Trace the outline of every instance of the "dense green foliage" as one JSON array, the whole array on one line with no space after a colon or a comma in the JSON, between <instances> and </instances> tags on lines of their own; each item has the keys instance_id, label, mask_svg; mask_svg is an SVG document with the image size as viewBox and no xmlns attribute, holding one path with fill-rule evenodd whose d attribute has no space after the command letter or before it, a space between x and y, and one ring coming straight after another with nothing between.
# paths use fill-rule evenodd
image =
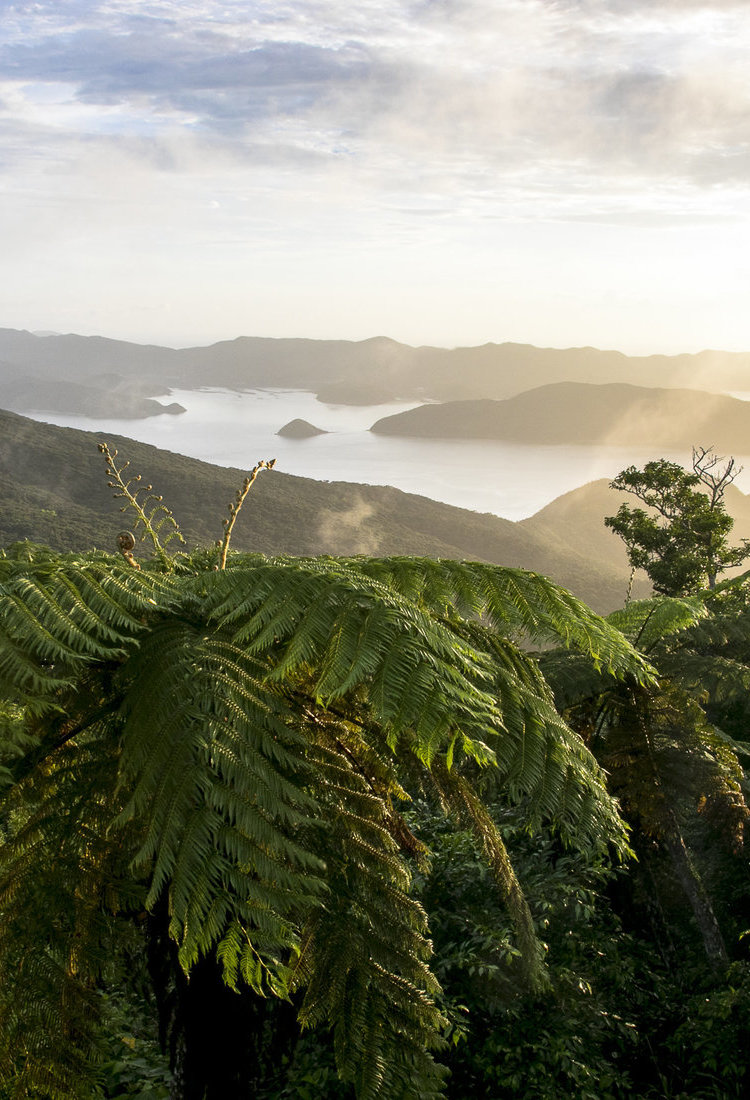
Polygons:
<instances>
[{"instance_id":1,"label":"dense green foliage","mask_svg":"<svg viewBox=\"0 0 750 1100\"><path fill-rule=\"evenodd\" d=\"M646 682L649 670L620 635L557 586L533 574L476 564L407 559L268 559L259 555L231 556L226 570L216 569L217 552L157 557L140 568L102 554L61 555L22 544L0 559L0 691L19 709L6 724L4 742L6 842L0 863L0 965L21 980L4 987L0 1073L29 1095L84 1096L95 1069L101 998L126 925L140 926L179 1096L238 1096L251 1051L228 1026L233 989L256 1017L258 997L292 999L299 1025L333 1030L336 1072L360 1096L438 1096L444 1071L430 1056L447 1024L438 1003L425 913L412 892L413 862L423 848L397 806L428 782L450 814L467 822L480 838L514 924L523 980L533 989L546 984L538 941L500 834L460 774L489 768L505 798L522 806L529 826L554 819L562 839L596 850L608 842L624 846L620 822L592 756L560 720L537 666L511 640L516 635L577 645L610 671ZM471 623L478 614L492 624L492 632Z\"/></svg>"},{"instance_id":2,"label":"dense green foliage","mask_svg":"<svg viewBox=\"0 0 750 1100\"><path fill-rule=\"evenodd\" d=\"M712 473L718 458L709 452L694 452L694 469L690 473L677 464L662 459L646 463L642 470L632 466L621 472L611 483L612 488L634 494L649 510L622 504L615 516L605 517L605 524L625 541L631 566L646 571L657 593L676 596L684 595L706 585L713 587L718 574L741 564L750 554L750 546L745 542L739 547L730 547L728 539L733 523L723 502L724 489L731 481L733 459L723 473Z\"/></svg>"},{"instance_id":3,"label":"dense green foliage","mask_svg":"<svg viewBox=\"0 0 750 1100\"><path fill-rule=\"evenodd\" d=\"M750 678L750 598L744 578L702 593L634 602L604 621L541 575L477 563L408 558L267 557L224 550L183 552L162 502L109 460L115 491L137 497L136 534L152 534L155 554L73 554L20 543L0 553L0 1090L1 1099L132 1097L193 1100L438 1097L741 1100L748 1085L750 883L744 849L748 812L744 771Z\"/></svg>"}]
</instances>

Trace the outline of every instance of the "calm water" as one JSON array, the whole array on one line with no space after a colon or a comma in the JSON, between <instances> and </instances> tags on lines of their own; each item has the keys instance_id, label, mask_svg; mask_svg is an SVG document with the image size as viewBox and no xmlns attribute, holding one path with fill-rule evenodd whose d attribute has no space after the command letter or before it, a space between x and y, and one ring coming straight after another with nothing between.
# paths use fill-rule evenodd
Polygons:
<instances>
[{"instance_id":1,"label":"calm water","mask_svg":"<svg viewBox=\"0 0 750 1100\"><path fill-rule=\"evenodd\" d=\"M626 466L662 457L689 464L690 453L610 447L572 446L533 446L487 442L418 440L376 435L366 430L380 417L416 406L416 402L363 407L328 405L318 402L313 394L298 391L264 390L245 392L206 389L197 391L174 390L164 401L177 401L188 410L180 416L165 415L141 420L97 420L39 412L30 415L53 424L118 434L219 465L250 469L258 459L277 458L278 470L323 481L339 480L391 486L450 504L515 520L529 516L558 496L591 480L615 475ZM302 418L330 433L304 440L288 440L275 433L292 418ZM735 483L746 492L750 491L750 457L737 456L746 468Z\"/></svg>"}]
</instances>

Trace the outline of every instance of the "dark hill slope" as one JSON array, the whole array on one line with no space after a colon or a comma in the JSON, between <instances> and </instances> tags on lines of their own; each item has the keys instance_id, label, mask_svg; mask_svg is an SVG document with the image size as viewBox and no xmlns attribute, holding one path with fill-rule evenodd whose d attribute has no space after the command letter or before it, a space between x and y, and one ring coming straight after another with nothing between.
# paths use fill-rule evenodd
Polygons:
<instances>
[{"instance_id":1,"label":"dark hill slope","mask_svg":"<svg viewBox=\"0 0 750 1100\"><path fill-rule=\"evenodd\" d=\"M628 573L599 564L579 548L551 543L548 539L507 520L463 510L386 487L318 482L273 471L259 477L235 530L233 547L271 553L335 553L422 554L437 557L472 558L531 569L548 574L602 612L620 604ZM0 412L0 546L24 538L47 543L59 549L114 548L117 532L133 525L129 515L122 515L106 483L103 460L96 447L99 435L35 422L12 413ZM222 468L122 438L110 437L106 440L131 462L131 471L144 474L173 510L190 544L210 544L220 536L227 507L245 472ZM251 455L248 464L272 455Z\"/></svg>"},{"instance_id":2,"label":"dark hill slope","mask_svg":"<svg viewBox=\"0 0 750 1100\"><path fill-rule=\"evenodd\" d=\"M702 443L735 453L750 451L750 403L722 395L687 389L667 389L640 387L622 383L600 384L562 382L527 391L503 401L488 400L455 402L424 406L378 420L371 429L375 433L440 438L494 439L539 444L602 444L679 449Z\"/></svg>"}]
</instances>

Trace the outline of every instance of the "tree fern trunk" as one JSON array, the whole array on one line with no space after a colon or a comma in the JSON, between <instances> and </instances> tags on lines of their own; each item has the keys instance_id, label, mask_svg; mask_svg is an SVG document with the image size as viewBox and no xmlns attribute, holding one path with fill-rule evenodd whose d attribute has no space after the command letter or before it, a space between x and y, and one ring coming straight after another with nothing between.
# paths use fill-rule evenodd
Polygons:
<instances>
[{"instance_id":1,"label":"tree fern trunk","mask_svg":"<svg viewBox=\"0 0 750 1100\"><path fill-rule=\"evenodd\" d=\"M530 988L539 991L547 986L548 980L543 961L543 948L537 936L530 909L499 831L484 805L474 793L465 779L439 762L434 762L432 769L433 778L440 794L454 815L470 828L482 846L513 924L525 978Z\"/></svg>"},{"instance_id":2,"label":"tree fern trunk","mask_svg":"<svg viewBox=\"0 0 750 1100\"><path fill-rule=\"evenodd\" d=\"M278 1080L281 1086L299 1034L295 1006L272 998L264 999L248 989L236 993L224 983L221 964L213 956L202 959L191 971L189 980L180 973L178 1006L176 1022L179 1030L175 1051L173 1100L247 1100L255 1095L259 1087Z\"/></svg>"},{"instance_id":3,"label":"tree fern trunk","mask_svg":"<svg viewBox=\"0 0 750 1100\"><path fill-rule=\"evenodd\" d=\"M719 969L727 966L729 961L723 938L710 900L698 871L694 865L677 822L673 821L672 826L663 838L663 842L672 862L677 879L689 902L703 941L704 949L709 962L714 968Z\"/></svg>"},{"instance_id":4,"label":"tree fern trunk","mask_svg":"<svg viewBox=\"0 0 750 1100\"><path fill-rule=\"evenodd\" d=\"M658 882L652 866L652 854L641 845L638 854L641 883L642 899L650 926L653 939L668 971L680 981L680 969L677 952L663 904Z\"/></svg>"},{"instance_id":5,"label":"tree fern trunk","mask_svg":"<svg viewBox=\"0 0 750 1100\"><path fill-rule=\"evenodd\" d=\"M203 957L192 969L188 978L178 964L176 943L167 934L166 902L163 898L149 918L148 964L158 1011L162 1046L169 1049L172 1074L171 1100L249 1100L260 1086L277 1079L283 1082L284 1070L291 1060L299 1034L296 1005L274 999L264 999L248 988L236 993L224 983L221 965L214 956Z\"/></svg>"}]
</instances>

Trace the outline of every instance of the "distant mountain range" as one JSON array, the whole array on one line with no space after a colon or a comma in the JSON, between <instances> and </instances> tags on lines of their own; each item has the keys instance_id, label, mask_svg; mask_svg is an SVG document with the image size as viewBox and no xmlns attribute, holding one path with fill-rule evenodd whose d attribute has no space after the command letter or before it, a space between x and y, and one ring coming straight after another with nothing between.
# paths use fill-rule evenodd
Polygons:
<instances>
[{"instance_id":1,"label":"distant mountain range","mask_svg":"<svg viewBox=\"0 0 750 1100\"><path fill-rule=\"evenodd\" d=\"M713 351L673 356L628 357L618 352L590 348L544 349L522 344L491 344L470 348L411 347L381 336L361 342L243 337L205 347L177 349L92 337L52 334L42 335L11 329L0 329L0 403L17 411L60 411L61 391L50 388L53 383L85 387L90 409L97 399L112 416L153 414L154 409L137 403L164 395L169 388L222 387L241 390L277 387L301 389L316 393L322 401L368 405L397 399L431 401L499 399L560 380L591 383L625 382L643 386L744 390L750 379L750 354ZM24 382L23 392L11 389Z\"/></svg>"},{"instance_id":2,"label":"distant mountain range","mask_svg":"<svg viewBox=\"0 0 750 1100\"><path fill-rule=\"evenodd\" d=\"M233 543L235 548L275 554L410 554L475 559L531 569L551 576L602 613L622 604L629 572L619 538L604 530L613 554L601 553L586 536L572 537L573 520L558 533L542 514L522 523L460 509L390 488L337 482L319 482L274 471L260 476L238 522ZM133 526L107 486L103 460L96 447L103 435L43 424L9 412L0 412L0 546L26 538L62 549L115 548L118 531ZM218 467L120 437L106 437L110 445L119 449L121 460L129 459L132 471L144 474L172 508L190 545L211 545L222 533L222 517L246 471ZM642 582L638 590L644 596L649 588Z\"/></svg>"},{"instance_id":3,"label":"distant mountain range","mask_svg":"<svg viewBox=\"0 0 750 1100\"><path fill-rule=\"evenodd\" d=\"M490 439L533 444L592 444L689 450L696 443L738 453L750 451L750 402L718 394L689 389L649 388L620 383L594 384L565 381L543 386L501 401L491 400L460 401L426 405L378 420L370 430L380 434L438 438Z\"/></svg>"}]
</instances>

